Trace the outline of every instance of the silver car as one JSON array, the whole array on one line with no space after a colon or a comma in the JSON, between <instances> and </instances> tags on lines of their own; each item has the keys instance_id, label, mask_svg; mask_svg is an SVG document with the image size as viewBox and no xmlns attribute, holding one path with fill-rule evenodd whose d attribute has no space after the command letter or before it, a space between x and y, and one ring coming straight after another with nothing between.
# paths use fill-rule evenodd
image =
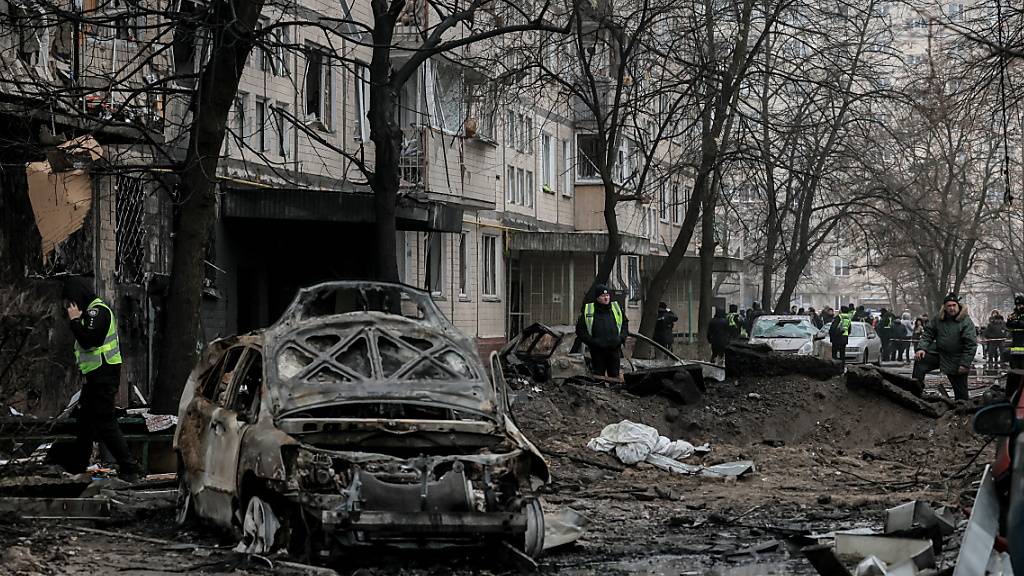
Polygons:
<instances>
[{"instance_id":1,"label":"silver car","mask_svg":"<svg viewBox=\"0 0 1024 576\"><path fill-rule=\"evenodd\" d=\"M846 364L870 364L881 365L882 356L881 341L871 324L866 322L852 322L846 349ZM815 338L828 341L829 326L824 326Z\"/></svg>"},{"instance_id":2,"label":"silver car","mask_svg":"<svg viewBox=\"0 0 1024 576\"><path fill-rule=\"evenodd\" d=\"M818 330L806 315L764 315L758 317L751 328L750 343L761 343L768 344L775 352L809 355L813 353L813 339Z\"/></svg>"}]
</instances>

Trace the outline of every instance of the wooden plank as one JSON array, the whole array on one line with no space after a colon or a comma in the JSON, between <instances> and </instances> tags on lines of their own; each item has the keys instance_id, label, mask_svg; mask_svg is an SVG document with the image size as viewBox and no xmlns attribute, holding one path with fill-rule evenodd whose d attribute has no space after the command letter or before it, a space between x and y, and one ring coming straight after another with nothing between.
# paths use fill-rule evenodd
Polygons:
<instances>
[{"instance_id":1,"label":"wooden plank","mask_svg":"<svg viewBox=\"0 0 1024 576\"><path fill-rule=\"evenodd\" d=\"M38 498L16 497L2 497L0 501L0 513L12 514L24 518L49 519L102 519L110 517L110 501L106 498Z\"/></svg>"}]
</instances>

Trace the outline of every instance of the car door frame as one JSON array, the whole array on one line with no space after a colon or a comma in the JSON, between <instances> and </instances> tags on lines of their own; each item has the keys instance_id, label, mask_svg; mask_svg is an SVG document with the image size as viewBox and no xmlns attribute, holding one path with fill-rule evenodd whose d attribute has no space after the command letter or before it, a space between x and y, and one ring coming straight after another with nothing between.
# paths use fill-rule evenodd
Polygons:
<instances>
[{"instance_id":1,"label":"car door frame","mask_svg":"<svg viewBox=\"0 0 1024 576\"><path fill-rule=\"evenodd\" d=\"M220 359L202 381L203 389L198 391L188 405L182 425L189 435L194 437L195 447L182 446L182 459L189 476L189 486L197 514L229 528L233 519L232 506L233 488L226 490L220 480L222 475L218 467L219 454L212 441L212 435L225 421L225 406L231 397L232 388L237 380L241 369L246 367L249 345L240 343L226 349ZM210 384L209 378L217 377L218 382L212 390L205 390ZM230 354L240 354L229 367L227 363ZM225 381L226 374L230 374L229 380Z\"/></svg>"},{"instance_id":2,"label":"car door frame","mask_svg":"<svg viewBox=\"0 0 1024 576\"><path fill-rule=\"evenodd\" d=\"M252 424L251 406L241 410L235 405L241 383L246 379L256 359L260 361L258 370L262 371L262 351L250 345L245 347L228 384L223 404L217 404L210 417L210 426L204 439L205 478L209 504L214 505L218 523L230 525L236 518L235 507L239 500L239 488L238 467L245 433ZM262 373L258 379L262 382Z\"/></svg>"}]
</instances>

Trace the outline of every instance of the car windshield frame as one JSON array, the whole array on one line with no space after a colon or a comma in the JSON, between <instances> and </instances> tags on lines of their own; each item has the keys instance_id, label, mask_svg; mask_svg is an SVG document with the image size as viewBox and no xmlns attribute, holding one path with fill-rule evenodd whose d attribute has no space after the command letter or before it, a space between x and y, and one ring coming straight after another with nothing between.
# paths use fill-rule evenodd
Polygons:
<instances>
[{"instance_id":1,"label":"car windshield frame","mask_svg":"<svg viewBox=\"0 0 1024 576\"><path fill-rule=\"evenodd\" d=\"M809 318L784 318L758 318L752 329L750 338L764 338L766 339L783 338L811 339L819 330L811 323ZM798 332L792 329L795 328L804 328L805 332ZM763 326L769 326L761 331L758 330ZM776 330L770 331L771 327Z\"/></svg>"},{"instance_id":2,"label":"car windshield frame","mask_svg":"<svg viewBox=\"0 0 1024 576\"><path fill-rule=\"evenodd\" d=\"M866 323L855 323L851 325L850 333L849 338L866 338L868 335L868 331Z\"/></svg>"}]
</instances>

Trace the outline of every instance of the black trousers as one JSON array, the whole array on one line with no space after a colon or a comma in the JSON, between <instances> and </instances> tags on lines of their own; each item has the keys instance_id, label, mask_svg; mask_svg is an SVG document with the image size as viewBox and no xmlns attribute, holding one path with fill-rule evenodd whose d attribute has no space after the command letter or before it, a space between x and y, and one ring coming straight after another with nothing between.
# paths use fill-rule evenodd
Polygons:
<instances>
[{"instance_id":1,"label":"black trousers","mask_svg":"<svg viewBox=\"0 0 1024 576\"><path fill-rule=\"evenodd\" d=\"M831 340L832 348L832 358L835 360L839 360L845 363L846 359L846 347L848 343L848 338L835 338Z\"/></svg>"},{"instance_id":2,"label":"black trousers","mask_svg":"<svg viewBox=\"0 0 1024 576\"><path fill-rule=\"evenodd\" d=\"M618 377L620 373L620 366L621 358L618 350L607 350L595 348L590 349L592 365L592 370L595 375L606 375L610 377Z\"/></svg>"},{"instance_id":3,"label":"black trousers","mask_svg":"<svg viewBox=\"0 0 1024 576\"><path fill-rule=\"evenodd\" d=\"M923 384L927 373L940 367L940 360L938 355L926 353L925 357L921 360L915 361L913 372L913 378ZM968 374L948 374L946 375L953 387L955 400L969 400L967 381L968 383Z\"/></svg>"},{"instance_id":4,"label":"black trousers","mask_svg":"<svg viewBox=\"0 0 1024 576\"><path fill-rule=\"evenodd\" d=\"M711 346L712 352L710 361L713 363L715 362L717 358L721 358L724 360L727 345L720 345L712 344Z\"/></svg>"},{"instance_id":5,"label":"black trousers","mask_svg":"<svg viewBox=\"0 0 1024 576\"><path fill-rule=\"evenodd\" d=\"M120 367L116 365L105 365L86 375L78 405L74 413L77 424L74 458L69 472L76 473L84 471L88 465L94 441L102 442L117 462L121 474L138 473L139 467L129 450L126 442L117 424L115 413L115 398L119 387L120 377Z\"/></svg>"},{"instance_id":6,"label":"black trousers","mask_svg":"<svg viewBox=\"0 0 1024 576\"><path fill-rule=\"evenodd\" d=\"M988 362L992 364L996 364L1000 363L1000 358L1002 345L1002 341L988 341L986 344Z\"/></svg>"}]
</instances>

